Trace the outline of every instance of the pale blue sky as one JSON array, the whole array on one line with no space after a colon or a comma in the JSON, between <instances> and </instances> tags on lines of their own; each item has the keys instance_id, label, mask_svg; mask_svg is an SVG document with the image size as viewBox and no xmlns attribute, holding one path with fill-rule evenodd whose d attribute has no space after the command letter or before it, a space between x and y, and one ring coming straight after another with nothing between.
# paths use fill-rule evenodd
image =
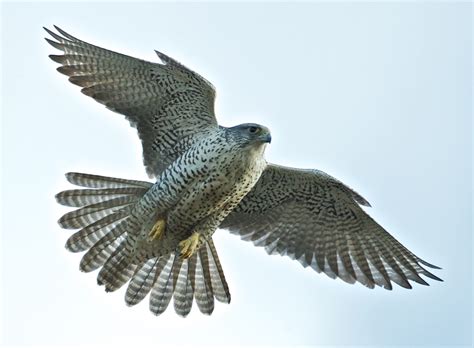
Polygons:
<instances>
[{"instance_id":1,"label":"pale blue sky","mask_svg":"<svg viewBox=\"0 0 474 348\"><path fill-rule=\"evenodd\" d=\"M470 3L334 3L192 3L76 3L2 3L2 119L1 342L7 345L88 345L139 346L235 344L376 345L470 345L472 337L472 65L472 11ZM426 287L414 285L414 289L375 290L330 279L283 257L272 256L226 232L216 231L215 240L232 294L231 305L217 303L213 316L203 316L195 307L186 319L178 317L171 308L160 318L149 313L147 300L132 309L123 303L124 289L108 295L96 285L95 275L78 272L79 255L68 253L63 246L70 232L61 230L55 222L66 209L55 204L53 195L69 187L62 174L75 171L147 180L141 161L141 149L136 133L121 116L113 114L84 96L55 70L56 65L46 57L55 50L46 44L42 27L56 25L89 42L138 57L156 61L153 48L163 51L208 78L217 88L217 115L224 126L251 121L264 124L272 130L273 140L267 152L267 160L286 165L324 170L357 190L374 205L367 211L408 248L426 260L444 268L435 273L446 281Z\"/></svg>"}]
</instances>

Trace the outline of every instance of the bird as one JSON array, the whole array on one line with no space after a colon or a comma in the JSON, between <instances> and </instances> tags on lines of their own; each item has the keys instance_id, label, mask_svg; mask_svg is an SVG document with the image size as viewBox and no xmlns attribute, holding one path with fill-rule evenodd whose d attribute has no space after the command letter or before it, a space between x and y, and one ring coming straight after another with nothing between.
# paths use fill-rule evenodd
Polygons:
<instances>
[{"instance_id":1,"label":"bird","mask_svg":"<svg viewBox=\"0 0 474 348\"><path fill-rule=\"evenodd\" d=\"M125 301L128 306L136 305L149 295L149 309L155 315L163 314L173 299L175 313L184 317L189 314L194 302L202 313L210 315L214 311L215 301L230 303L231 295L213 240L213 233L218 229L224 229L265 249L267 253L287 256L316 271L352 284L357 282L369 288L377 286L390 290L393 283L405 288L412 288L411 282L429 285L421 276L439 281L443 281L426 268L441 269L415 255L370 217L362 207L370 207L368 201L344 183L320 170L293 168L267 162L263 153L272 140L269 128L252 122L225 128L218 124L214 110L215 88L208 80L163 53L155 50L160 62L154 63L111 51L85 42L54 26L56 31L44 28L51 37L45 40L62 54L48 56L60 65L56 70L68 76L70 82L81 87L81 92L97 101L112 111L123 115L137 131L142 145L144 167L152 182L73 172L65 174L71 184L81 187L60 192L55 197L58 203L75 209L62 216L58 222L62 228L76 230L67 240L66 247L70 252L85 252L80 262L80 270L86 272L98 270L97 281L108 292L117 290L126 284Z\"/></svg>"}]
</instances>

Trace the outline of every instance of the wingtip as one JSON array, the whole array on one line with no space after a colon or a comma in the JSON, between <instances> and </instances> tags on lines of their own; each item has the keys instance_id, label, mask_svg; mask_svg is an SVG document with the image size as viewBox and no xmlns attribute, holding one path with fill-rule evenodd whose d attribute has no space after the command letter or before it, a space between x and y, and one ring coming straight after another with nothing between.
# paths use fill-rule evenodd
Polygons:
<instances>
[{"instance_id":1,"label":"wingtip","mask_svg":"<svg viewBox=\"0 0 474 348\"><path fill-rule=\"evenodd\" d=\"M372 207L372 206L367 199L366 199L358 193L353 190L355 197L354 197L359 204L366 207Z\"/></svg>"},{"instance_id":2,"label":"wingtip","mask_svg":"<svg viewBox=\"0 0 474 348\"><path fill-rule=\"evenodd\" d=\"M43 28L48 34L52 35L53 32L49 29L47 27L43 26Z\"/></svg>"},{"instance_id":3,"label":"wingtip","mask_svg":"<svg viewBox=\"0 0 474 348\"><path fill-rule=\"evenodd\" d=\"M69 37L69 34L67 33L62 29L58 26L53 24L53 26L57 31L63 35L68 35Z\"/></svg>"},{"instance_id":4,"label":"wingtip","mask_svg":"<svg viewBox=\"0 0 474 348\"><path fill-rule=\"evenodd\" d=\"M162 64L166 64L166 56L162 53L159 51L155 49L156 50L154 50L156 54L160 60Z\"/></svg>"},{"instance_id":5,"label":"wingtip","mask_svg":"<svg viewBox=\"0 0 474 348\"><path fill-rule=\"evenodd\" d=\"M418 258L418 260L417 261L426 266L433 269L441 270L442 268L433 264L427 262L423 260Z\"/></svg>"},{"instance_id":6,"label":"wingtip","mask_svg":"<svg viewBox=\"0 0 474 348\"><path fill-rule=\"evenodd\" d=\"M396 284L403 288L409 290L413 289L413 286L411 285L409 281L405 280L404 282L399 282Z\"/></svg>"},{"instance_id":7,"label":"wingtip","mask_svg":"<svg viewBox=\"0 0 474 348\"><path fill-rule=\"evenodd\" d=\"M434 280L441 282L443 282L443 280L435 275L429 272L426 272L430 274L425 274L425 275Z\"/></svg>"},{"instance_id":8,"label":"wingtip","mask_svg":"<svg viewBox=\"0 0 474 348\"><path fill-rule=\"evenodd\" d=\"M53 25L56 30L62 35L66 38L70 40L77 40L76 38L65 31L58 26L54 25Z\"/></svg>"},{"instance_id":9,"label":"wingtip","mask_svg":"<svg viewBox=\"0 0 474 348\"><path fill-rule=\"evenodd\" d=\"M52 40L48 38L44 38L48 44L49 44L55 48L61 50L63 50L63 45L58 42ZM52 55L49 55L50 59Z\"/></svg>"},{"instance_id":10,"label":"wingtip","mask_svg":"<svg viewBox=\"0 0 474 348\"><path fill-rule=\"evenodd\" d=\"M57 40L61 42L67 41L65 42L81 41L76 38L60 28L56 25L52 25L58 33L55 33L54 31L43 26L43 29L51 36Z\"/></svg>"}]
</instances>

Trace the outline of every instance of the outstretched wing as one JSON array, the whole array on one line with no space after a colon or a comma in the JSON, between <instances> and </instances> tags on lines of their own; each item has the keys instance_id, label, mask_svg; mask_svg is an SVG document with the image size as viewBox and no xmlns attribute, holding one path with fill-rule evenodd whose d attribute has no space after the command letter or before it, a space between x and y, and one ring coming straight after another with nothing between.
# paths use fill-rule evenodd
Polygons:
<instances>
[{"instance_id":1,"label":"outstretched wing","mask_svg":"<svg viewBox=\"0 0 474 348\"><path fill-rule=\"evenodd\" d=\"M156 176L171 163L201 134L207 130L218 127L214 112L215 91L213 86L203 78L166 55L156 51L163 64L149 62L107 50L84 42L55 27L61 35L44 28L56 41L45 39L54 47L64 52L64 55L50 55L51 59L62 65L56 70L70 77L69 81L82 87L82 93L93 98L115 112L123 114L137 130L143 146L143 157L148 175Z\"/></svg>"},{"instance_id":2,"label":"outstretched wing","mask_svg":"<svg viewBox=\"0 0 474 348\"><path fill-rule=\"evenodd\" d=\"M359 205L370 206L365 199L336 179L318 170L302 170L272 165L268 165L257 184L224 221L220 227L240 235L243 240L251 241L257 246L264 246L269 254L277 253L297 260L305 267L310 266L318 272L323 272L332 278L338 277L349 283L359 282L370 288L378 285L392 290L391 280L404 288L411 288L409 280L428 285L420 276L420 274L436 280L441 280L426 270L422 265L434 268L439 268L420 259L407 249L364 212Z\"/></svg>"}]
</instances>

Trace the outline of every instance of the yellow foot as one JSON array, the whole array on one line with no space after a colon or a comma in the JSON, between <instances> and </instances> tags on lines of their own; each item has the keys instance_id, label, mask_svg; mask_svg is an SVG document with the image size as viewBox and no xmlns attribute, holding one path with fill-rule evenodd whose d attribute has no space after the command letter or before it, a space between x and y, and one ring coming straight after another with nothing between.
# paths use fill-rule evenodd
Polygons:
<instances>
[{"instance_id":1,"label":"yellow foot","mask_svg":"<svg viewBox=\"0 0 474 348\"><path fill-rule=\"evenodd\" d=\"M158 219L154 225L149 233L148 237L148 241L152 241L157 240L161 238L164 232L166 225L166 221L163 219Z\"/></svg>"},{"instance_id":2,"label":"yellow foot","mask_svg":"<svg viewBox=\"0 0 474 348\"><path fill-rule=\"evenodd\" d=\"M180 254L180 258L187 259L193 255L193 254L196 250L199 242L200 236L199 232L194 232L190 237L184 240L179 243L179 246L181 250Z\"/></svg>"}]
</instances>

